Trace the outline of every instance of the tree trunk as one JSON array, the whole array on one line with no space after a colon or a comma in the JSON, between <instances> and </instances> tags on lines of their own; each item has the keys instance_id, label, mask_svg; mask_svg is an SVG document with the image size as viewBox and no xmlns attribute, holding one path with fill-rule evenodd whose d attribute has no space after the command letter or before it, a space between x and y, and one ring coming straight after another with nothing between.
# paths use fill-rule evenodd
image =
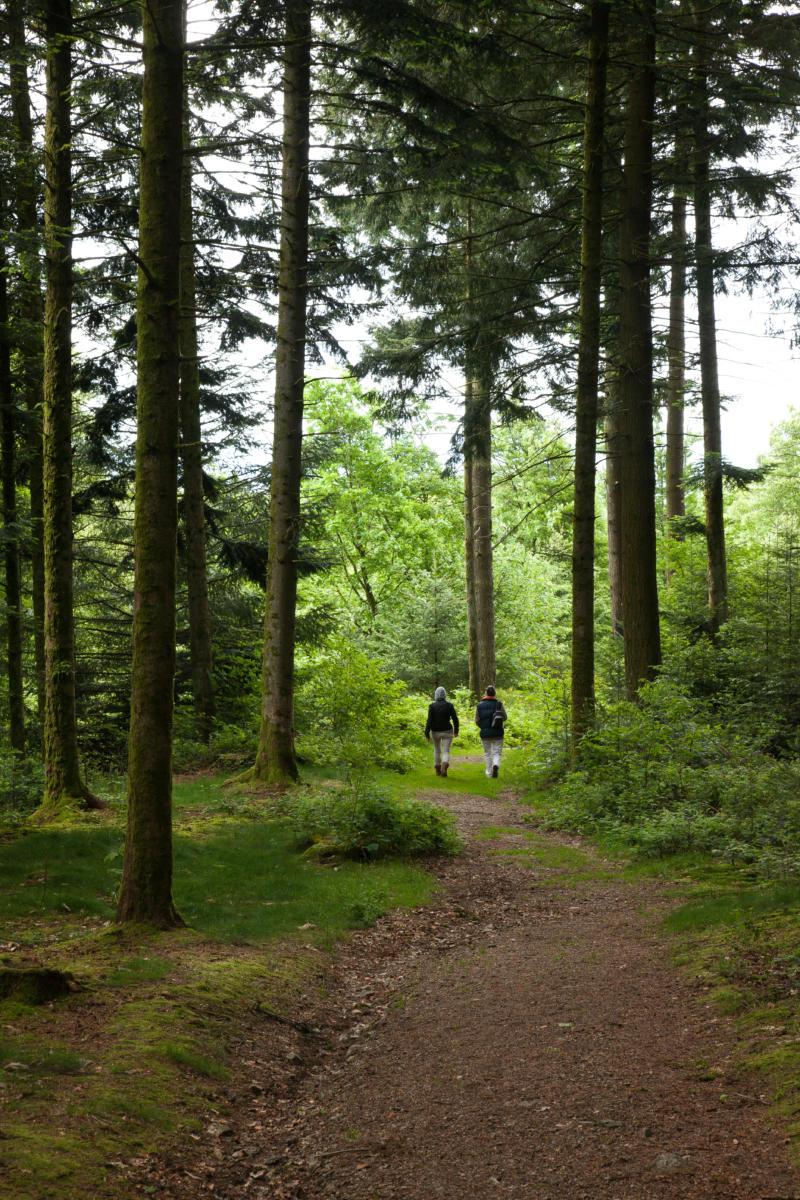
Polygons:
<instances>
[{"instance_id":1,"label":"tree trunk","mask_svg":"<svg viewBox=\"0 0 800 1200\"><path fill-rule=\"evenodd\" d=\"M609 15L608 4L594 0L591 4L591 26L585 116L579 335L576 407L575 480L572 561L572 674L571 725L573 754L594 716L594 596L596 458L599 371L604 134Z\"/></svg>"},{"instance_id":2,"label":"tree trunk","mask_svg":"<svg viewBox=\"0 0 800 1200\"><path fill-rule=\"evenodd\" d=\"M708 120L709 106L707 79L708 50L705 42L706 30L701 29L695 48L695 92L694 201L698 319L704 440L704 481L707 554L709 625L713 634L728 618L727 571L724 522L720 402L716 334Z\"/></svg>"},{"instance_id":3,"label":"tree trunk","mask_svg":"<svg viewBox=\"0 0 800 1200\"><path fill-rule=\"evenodd\" d=\"M46 290L44 324L43 497L45 590L45 709L44 742L45 794L39 813L44 820L76 805L97 806L99 802L88 791L81 778L76 728L73 595L72 445L71 353L72 349L72 287L71 70L72 13L70 0L48 0L46 11L46 35L47 41L45 159L46 176L45 205Z\"/></svg>"},{"instance_id":4,"label":"tree trunk","mask_svg":"<svg viewBox=\"0 0 800 1200\"><path fill-rule=\"evenodd\" d=\"M187 116L184 126L184 164L181 195L181 303L180 326L181 349L180 390L181 451L183 480L183 515L186 544L186 566L192 683L196 733L200 742L209 743L215 710L212 680L212 661L209 611L202 453L202 434L192 207L192 182L190 132Z\"/></svg>"},{"instance_id":5,"label":"tree trunk","mask_svg":"<svg viewBox=\"0 0 800 1200\"><path fill-rule=\"evenodd\" d=\"M288 783L298 777L294 746L293 712L294 688L294 653L299 541L302 432L304 386L308 258L311 0L287 0L284 75L284 112L278 314L267 599L263 661L262 714L259 746L254 769L255 778L271 783Z\"/></svg>"},{"instance_id":6,"label":"tree trunk","mask_svg":"<svg viewBox=\"0 0 800 1200\"><path fill-rule=\"evenodd\" d=\"M120 922L137 921L165 928L181 923L172 901L171 757L175 652L175 595L180 374L180 261L183 116L183 0L157 0L142 3L144 72L141 143L138 292L137 297L137 427L134 535L135 561L132 680L128 789L128 819L122 882L117 915Z\"/></svg>"},{"instance_id":7,"label":"tree trunk","mask_svg":"<svg viewBox=\"0 0 800 1200\"><path fill-rule=\"evenodd\" d=\"M474 461L471 441L465 437L464 450L464 500L466 592L468 645L468 684L470 693L474 696L479 695L481 675L478 653L477 613L476 604L474 551ZM465 378L465 428L471 420L471 412L473 401L473 381L468 372Z\"/></svg>"},{"instance_id":8,"label":"tree trunk","mask_svg":"<svg viewBox=\"0 0 800 1200\"><path fill-rule=\"evenodd\" d=\"M480 674L478 682L480 690L496 681L494 594L493 581L492 508L492 443L490 390L484 373L479 370L475 376L473 386L474 404L469 433L472 458L473 566L474 574L477 657Z\"/></svg>"},{"instance_id":9,"label":"tree trunk","mask_svg":"<svg viewBox=\"0 0 800 1200\"><path fill-rule=\"evenodd\" d=\"M649 260L652 194L652 153L655 88L655 0L643 0L630 16L637 18L629 38L627 58L629 62L624 137L624 169L620 234L619 411L619 453L622 537L622 569L626 687L629 697L634 699L642 682L652 678L661 659L656 560L655 463L653 436L653 387L650 270Z\"/></svg>"},{"instance_id":10,"label":"tree trunk","mask_svg":"<svg viewBox=\"0 0 800 1200\"><path fill-rule=\"evenodd\" d=\"M9 712L9 740L11 748L17 755L24 756L26 747L25 734L22 652L20 552L16 502L16 422L15 397L12 385L7 264L3 242L0 240L0 472L2 476L3 532L5 579L8 708ZM4 233L7 215L5 198L0 192L0 233Z\"/></svg>"},{"instance_id":11,"label":"tree trunk","mask_svg":"<svg viewBox=\"0 0 800 1200\"><path fill-rule=\"evenodd\" d=\"M23 5L21 0L9 0L6 10L9 45L9 81L15 162L13 185L19 243L19 267L20 277L16 345L19 364L20 389L26 414L26 464L30 487L32 595L39 724L44 725L45 704L44 683L45 678L42 413L43 409L43 342L44 310L41 281L38 166L33 144L33 125L28 77Z\"/></svg>"},{"instance_id":12,"label":"tree trunk","mask_svg":"<svg viewBox=\"0 0 800 1200\"><path fill-rule=\"evenodd\" d=\"M675 182L672 203L672 232L669 322L667 341L668 364L666 442L666 515L668 521L685 516L685 501L683 485L684 459L685 328L686 256L686 196L682 182ZM680 136L676 144L676 170L682 174L685 166L685 156ZM668 535L682 540L682 534L668 524Z\"/></svg>"},{"instance_id":13,"label":"tree trunk","mask_svg":"<svg viewBox=\"0 0 800 1200\"><path fill-rule=\"evenodd\" d=\"M624 632L622 594L622 549L621 494L620 490L618 414L613 404L608 401L604 422L604 432L606 443L606 469L605 476L607 511L608 566L611 624L614 635L621 638Z\"/></svg>"}]
</instances>

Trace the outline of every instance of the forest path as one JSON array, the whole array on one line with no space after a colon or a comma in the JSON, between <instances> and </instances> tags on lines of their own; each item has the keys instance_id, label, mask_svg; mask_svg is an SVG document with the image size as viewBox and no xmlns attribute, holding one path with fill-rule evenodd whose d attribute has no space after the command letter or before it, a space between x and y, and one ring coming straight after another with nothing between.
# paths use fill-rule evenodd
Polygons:
<instances>
[{"instance_id":1,"label":"forest path","mask_svg":"<svg viewBox=\"0 0 800 1200\"><path fill-rule=\"evenodd\" d=\"M214 1196L263 1200L428 1200L435 1198L558 1200L782 1200L800 1196L797 1177L788 1164L786 1140L759 1095L733 1070L734 1029L673 969L657 919L674 900L674 887L651 881L625 881L619 870L576 843L531 829L511 794L495 798L459 793L444 785L423 794L455 812L468 843L464 854L441 869L445 889L439 903L423 913L393 914L353 939L340 959L336 1002L346 1015L325 1051L299 1075L292 1093L261 1109L256 1133L236 1130L215 1170Z\"/></svg>"}]
</instances>

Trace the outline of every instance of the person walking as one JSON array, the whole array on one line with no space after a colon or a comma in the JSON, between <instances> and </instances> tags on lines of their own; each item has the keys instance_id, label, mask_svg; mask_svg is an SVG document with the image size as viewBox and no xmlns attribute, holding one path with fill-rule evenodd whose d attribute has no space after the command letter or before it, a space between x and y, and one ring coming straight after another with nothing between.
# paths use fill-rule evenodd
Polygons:
<instances>
[{"instance_id":1,"label":"person walking","mask_svg":"<svg viewBox=\"0 0 800 1200\"><path fill-rule=\"evenodd\" d=\"M475 723L479 728L479 734L482 741L485 763L485 773L487 777L498 778L504 735L504 726L507 716L504 706L496 696L496 688L490 684L476 707Z\"/></svg>"},{"instance_id":2,"label":"person walking","mask_svg":"<svg viewBox=\"0 0 800 1200\"><path fill-rule=\"evenodd\" d=\"M434 768L437 775L447 776L449 762L450 744L459 731L459 720L454 705L447 700L445 688L440 686L435 689L434 700L429 706L425 734L426 739L433 738L434 760Z\"/></svg>"}]
</instances>

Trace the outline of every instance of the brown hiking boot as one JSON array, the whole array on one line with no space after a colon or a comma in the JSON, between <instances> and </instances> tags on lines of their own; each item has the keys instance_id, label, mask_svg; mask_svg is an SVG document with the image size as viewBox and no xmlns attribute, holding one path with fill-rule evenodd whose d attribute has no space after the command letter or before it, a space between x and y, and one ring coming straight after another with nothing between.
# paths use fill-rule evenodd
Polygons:
<instances>
[{"instance_id":1,"label":"brown hiking boot","mask_svg":"<svg viewBox=\"0 0 800 1200\"><path fill-rule=\"evenodd\" d=\"M442 772L440 764L435 764L435 772L438 776L442 774Z\"/></svg>"},{"instance_id":2,"label":"brown hiking boot","mask_svg":"<svg viewBox=\"0 0 800 1200\"><path fill-rule=\"evenodd\" d=\"M444 777L446 777L448 772L448 768L449 764L447 763L442 763L440 774Z\"/></svg>"},{"instance_id":3,"label":"brown hiking boot","mask_svg":"<svg viewBox=\"0 0 800 1200\"><path fill-rule=\"evenodd\" d=\"M492 768L492 777L496 779L499 775L499 767L496 763Z\"/></svg>"}]
</instances>

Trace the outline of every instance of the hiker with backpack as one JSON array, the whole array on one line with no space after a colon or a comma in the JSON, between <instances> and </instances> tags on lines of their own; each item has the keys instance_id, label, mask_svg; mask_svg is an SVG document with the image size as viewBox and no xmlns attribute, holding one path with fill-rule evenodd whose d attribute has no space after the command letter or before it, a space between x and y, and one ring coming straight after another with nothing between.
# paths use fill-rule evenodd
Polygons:
<instances>
[{"instance_id":1,"label":"hiker with backpack","mask_svg":"<svg viewBox=\"0 0 800 1200\"><path fill-rule=\"evenodd\" d=\"M459 733L459 719L453 704L447 700L444 687L436 687L433 701L429 706L425 734L426 739L433 738L434 758L434 768L437 775L446 777L448 772L450 746L453 739Z\"/></svg>"},{"instance_id":2,"label":"hiker with backpack","mask_svg":"<svg viewBox=\"0 0 800 1200\"><path fill-rule=\"evenodd\" d=\"M485 763L485 772L487 777L498 778L504 735L504 726L507 716L504 706L496 696L496 688L490 684L476 707L475 723L479 728L479 734L482 741Z\"/></svg>"}]
</instances>

